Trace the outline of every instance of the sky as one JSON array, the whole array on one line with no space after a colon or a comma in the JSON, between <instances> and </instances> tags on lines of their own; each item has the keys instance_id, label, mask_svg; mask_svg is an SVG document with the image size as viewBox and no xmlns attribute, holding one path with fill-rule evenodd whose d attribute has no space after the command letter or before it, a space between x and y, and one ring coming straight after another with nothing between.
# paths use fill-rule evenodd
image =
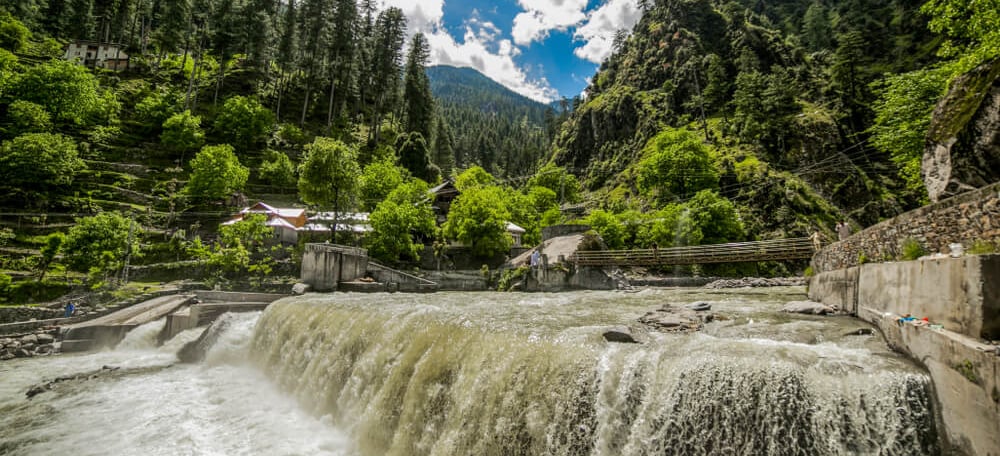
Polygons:
<instances>
[{"instance_id":1,"label":"sky","mask_svg":"<svg viewBox=\"0 0 1000 456\"><path fill-rule=\"evenodd\" d=\"M383 7L400 7L408 19L408 34L424 33L431 47L431 65L448 65L473 68L514 91L538 101L551 102L563 96L570 98L581 94L603 60L610 54L614 35L618 29L630 30L642 15L635 0L382 0Z\"/></svg>"}]
</instances>

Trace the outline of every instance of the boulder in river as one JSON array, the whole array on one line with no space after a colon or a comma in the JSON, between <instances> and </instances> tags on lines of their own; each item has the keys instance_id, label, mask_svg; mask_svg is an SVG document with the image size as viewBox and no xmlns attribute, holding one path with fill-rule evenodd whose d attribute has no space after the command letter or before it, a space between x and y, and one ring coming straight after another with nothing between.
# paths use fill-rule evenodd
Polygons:
<instances>
[{"instance_id":1,"label":"boulder in river","mask_svg":"<svg viewBox=\"0 0 1000 456\"><path fill-rule=\"evenodd\" d=\"M676 308L667 303L659 309L649 312L639 318L639 322L656 330L666 332L691 332L701 330L705 323L714 321L715 315L707 311L698 311L686 308Z\"/></svg>"},{"instance_id":2,"label":"boulder in river","mask_svg":"<svg viewBox=\"0 0 1000 456\"><path fill-rule=\"evenodd\" d=\"M310 291L311 291L311 285L304 283L295 283L292 288L292 295L302 295Z\"/></svg>"},{"instance_id":3,"label":"boulder in river","mask_svg":"<svg viewBox=\"0 0 1000 456\"><path fill-rule=\"evenodd\" d=\"M55 338L50 334L45 333L41 333L36 335L36 340L39 345L50 344L54 342Z\"/></svg>"},{"instance_id":4,"label":"boulder in river","mask_svg":"<svg viewBox=\"0 0 1000 456\"><path fill-rule=\"evenodd\" d=\"M837 313L836 309L833 308L824 304L810 301L794 301L792 302L788 302L781 310L781 312L818 315L829 315Z\"/></svg>"},{"instance_id":5,"label":"boulder in river","mask_svg":"<svg viewBox=\"0 0 1000 456\"><path fill-rule=\"evenodd\" d=\"M21 344L36 344L38 341L37 336L33 334L29 334L29 335L24 336L20 339Z\"/></svg>"},{"instance_id":6,"label":"boulder in river","mask_svg":"<svg viewBox=\"0 0 1000 456\"><path fill-rule=\"evenodd\" d=\"M639 343L634 337L630 328L623 326L615 326L606 330L603 334L604 339L609 342L624 343Z\"/></svg>"},{"instance_id":7,"label":"boulder in river","mask_svg":"<svg viewBox=\"0 0 1000 456\"><path fill-rule=\"evenodd\" d=\"M708 311L712 308L710 303L704 302L696 302L684 306L685 309L692 310L697 312Z\"/></svg>"}]
</instances>

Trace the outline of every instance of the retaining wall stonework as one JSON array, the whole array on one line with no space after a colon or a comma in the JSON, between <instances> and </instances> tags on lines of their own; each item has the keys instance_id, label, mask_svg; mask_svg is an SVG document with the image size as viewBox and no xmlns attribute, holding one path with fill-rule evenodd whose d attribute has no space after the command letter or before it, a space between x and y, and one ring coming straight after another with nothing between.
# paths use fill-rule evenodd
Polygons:
<instances>
[{"instance_id":1,"label":"retaining wall stonework","mask_svg":"<svg viewBox=\"0 0 1000 456\"><path fill-rule=\"evenodd\" d=\"M967 248L977 241L1000 241L1000 183L992 185L945 200L904 214L872 226L844 240L825 247L812 258L812 269L817 272L831 271L856 266L862 263L862 258L869 262L876 262L900 259L903 242L909 239L917 240L928 252L948 253L950 243L961 243Z\"/></svg>"}]
</instances>

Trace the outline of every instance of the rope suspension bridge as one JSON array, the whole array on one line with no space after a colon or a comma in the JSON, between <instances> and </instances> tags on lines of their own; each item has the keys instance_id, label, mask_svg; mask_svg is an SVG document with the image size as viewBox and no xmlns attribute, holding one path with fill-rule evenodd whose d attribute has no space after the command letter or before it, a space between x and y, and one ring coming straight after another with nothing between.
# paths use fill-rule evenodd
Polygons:
<instances>
[{"instance_id":1,"label":"rope suspension bridge","mask_svg":"<svg viewBox=\"0 0 1000 456\"><path fill-rule=\"evenodd\" d=\"M752 262L803 259L810 259L815 251L813 242L808 238L791 238L774 240L665 248L661 249L578 251L567 260L579 266L640 266L663 265L681 265Z\"/></svg>"}]
</instances>

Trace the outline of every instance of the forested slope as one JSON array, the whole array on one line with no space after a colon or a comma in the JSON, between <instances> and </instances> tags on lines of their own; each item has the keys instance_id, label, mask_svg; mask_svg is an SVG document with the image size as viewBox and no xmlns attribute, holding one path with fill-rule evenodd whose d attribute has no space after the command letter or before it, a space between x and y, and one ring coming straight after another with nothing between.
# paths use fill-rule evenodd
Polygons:
<instances>
[{"instance_id":1,"label":"forested slope","mask_svg":"<svg viewBox=\"0 0 1000 456\"><path fill-rule=\"evenodd\" d=\"M944 37L928 30L929 12L921 13L922 0L827 1L793 0L783 2L692 0L659 0L646 3L646 12L631 34L618 36L615 53L605 61L588 88L586 100L564 124L553 145L551 159L581 176L586 187L595 193L594 205L617 212L635 208L645 212L691 200L698 190L709 189L735 202L749 236L802 236L816 229L827 231L839 217L849 217L856 225L868 225L917 205L925 199L919 178L918 146L899 152L894 135L905 136L905 128L879 133L878 128L897 128L884 118L878 123L879 110L892 103L890 75L940 67L939 49ZM947 79L938 78L925 91L924 100L914 106L918 117L929 116L929 109L944 90ZM680 147L678 138L698 137L705 150ZM656 136L674 130L674 139ZM706 154L701 162L687 155ZM696 180L678 188L674 182ZM691 132L677 137L677 128Z\"/></svg>"}]
</instances>

